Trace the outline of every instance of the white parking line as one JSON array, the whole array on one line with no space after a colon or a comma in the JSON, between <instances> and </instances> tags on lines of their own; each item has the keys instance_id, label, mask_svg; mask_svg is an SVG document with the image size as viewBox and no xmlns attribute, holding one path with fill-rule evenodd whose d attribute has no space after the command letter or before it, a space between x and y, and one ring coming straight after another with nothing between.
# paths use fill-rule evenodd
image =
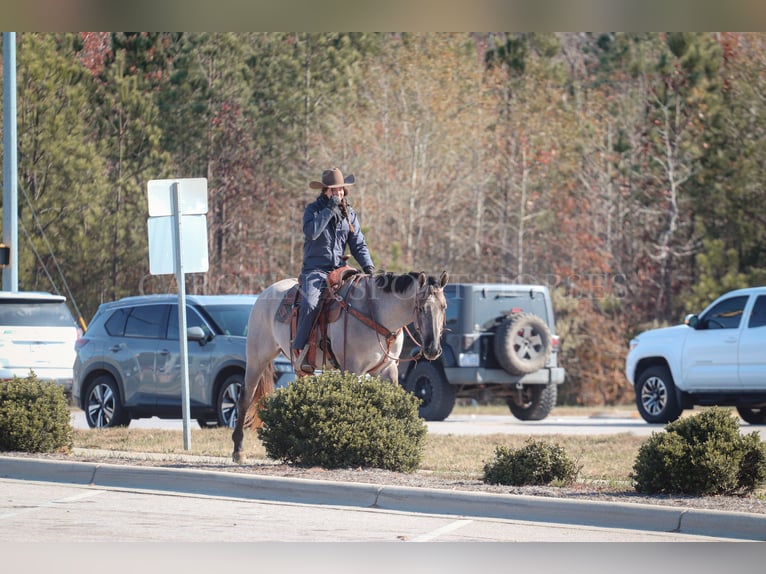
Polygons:
<instances>
[{"instance_id":1,"label":"white parking line","mask_svg":"<svg viewBox=\"0 0 766 574\"><path fill-rule=\"evenodd\" d=\"M433 540L444 534L449 533L468 525L474 521L466 519L467 520L459 520L448 524L430 532L411 539L412 542L425 542Z\"/></svg>"},{"instance_id":2,"label":"white parking line","mask_svg":"<svg viewBox=\"0 0 766 574\"><path fill-rule=\"evenodd\" d=\"M14 517L32 512L42 508L49 508L59 504L72 502L96 496L108 492L104 490L91 490L93 491L88 491L69 497L53 501L43 504L18 510L16 511L3 514L0 514L0 520Z\"/></svg>"}]
</instances>

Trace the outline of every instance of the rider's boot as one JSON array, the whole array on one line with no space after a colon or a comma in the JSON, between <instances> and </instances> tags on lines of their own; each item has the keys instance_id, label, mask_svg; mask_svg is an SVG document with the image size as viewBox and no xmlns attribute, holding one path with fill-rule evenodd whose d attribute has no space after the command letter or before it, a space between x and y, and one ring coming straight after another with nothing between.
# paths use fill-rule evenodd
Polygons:
<instances>
[{"instance_id":1,"label":"rider's boot","mask_svg":"<svg viewBox=\"0 0 766 574\"><path fill-rule=\"evenodd\" d=\"M310 346L307 344L301 351L293 350L294 356L294 368L302 374L313 374L314 368L308 359L308 354Z\"/></svg>"}]
</instances>

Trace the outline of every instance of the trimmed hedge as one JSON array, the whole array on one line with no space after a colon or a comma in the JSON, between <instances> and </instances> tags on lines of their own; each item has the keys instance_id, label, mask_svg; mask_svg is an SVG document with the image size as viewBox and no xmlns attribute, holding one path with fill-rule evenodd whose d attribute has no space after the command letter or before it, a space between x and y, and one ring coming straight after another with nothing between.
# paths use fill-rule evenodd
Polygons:
<instances>
[{"instance_id":1,"label":"trimmed hedge","mask_svg":"<svg viewBox=\"0 0 766 574\"><path fill-rule=\"evenodd\" d=\"M575 479L579 471L577 464L569 458L563 447L530 437L524 446L519 449L513 449L503 446L496 447L495 458L485 464L483 479L484 483L520 486L531 485L547 485L553 483L564 485L571 484Z\"/></svg>"},{"instance_id":2,"label":"trimmed hedge","mask_svg":"<svg viewBox=\"0 0 766 574\"><path fill-rule=\"evenodd\" d=\"M51 452L70 449L73 444L73 429L71 425L69 408L67 398L62 387L55 383L41 381L32 373L29 377L0 381L0 451L41 452Z\"/></svg>"},{"instance_id":3,"label":"trimmed hedge","mask_svg":"<svg viewBox=\"0 0 766 574\"><path fill-rule=\"evenodd\" d=\"M664 432L654 434L640 447L633 469L632 476L636 491L649 494L672 493L696 495L741 494L751 492L766 481L766 446L756 431L744 436L739 433L739 421L725 409L715 407L697 415L680 419L667 425Z\"/></svg>"},{"instance_id":4,"label":"trimmed hedge","mask_svg":"<svg viewBox=\"0 0 766 574\"><path fill-rule=\"evenodd\" d=\"M333 371L314 376L301 377L288 386L266 397L258 410L263 426L256 431L270 458L296 464L329 468L368 467L407 472L413 472L421 462L427 425L418 415L419 400L398 385L377 378L365 377Z\"/></svg>"}]
</instances>

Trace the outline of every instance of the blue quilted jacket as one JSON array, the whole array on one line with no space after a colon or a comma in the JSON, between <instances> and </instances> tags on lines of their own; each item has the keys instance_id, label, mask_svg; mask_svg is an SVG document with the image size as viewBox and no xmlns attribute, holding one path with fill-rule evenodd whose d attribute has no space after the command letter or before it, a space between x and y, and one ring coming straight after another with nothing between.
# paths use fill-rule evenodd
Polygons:
<instances>
[{"instance_id":1,"label":"blue quilted jacket","mask_svg":"<svg viewBox=\"0 0 766 574\"><path fill-rule=\"evenodd\" d=\"M349 218L354 228L353 233L346 218L335 215L332 202L325 195L321 195L305 208L303 218L304 245L303 252L303 263L302 274L315 270L330 271L346 264L341 258L347 245L351 253L362 268L373 265L369 251L356 214L349 204L347 207Z\"/></svg>"}]
</instances>

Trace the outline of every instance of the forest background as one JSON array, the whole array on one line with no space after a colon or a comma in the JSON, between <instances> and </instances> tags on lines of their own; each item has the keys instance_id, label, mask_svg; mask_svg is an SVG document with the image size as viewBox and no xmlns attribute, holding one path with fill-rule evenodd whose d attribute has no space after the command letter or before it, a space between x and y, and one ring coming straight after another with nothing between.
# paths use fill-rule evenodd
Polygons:
<instances>
[{"instance_id":1,"label":"forest background","mask_svg":"<svg viewBox=\"0 0 766 574\"><path fill-rule=\"evenodd\" d=\"M766 35L762 33L94 33L58 34L18 33L17 38L19 245L19 289L61 292L87 322L101 303L132 294L177 292L174 277L149 275L146 186L149 179L207 177L209 272L187 275L187 293L258 293L272 282L299 273L302 253L301 211L316 195L307 184L333 165L357 176L348 198L357 211L378 270L448 272L452 282L504 282L545 284L553 291L566 382L559 392L560 404L620 404L634 399L622 369L629 339L642 329L679 322L685 312L697 311L729 289L763 283L766 276L764 176L766 151Z\"/></svg>"}]
</instances>

